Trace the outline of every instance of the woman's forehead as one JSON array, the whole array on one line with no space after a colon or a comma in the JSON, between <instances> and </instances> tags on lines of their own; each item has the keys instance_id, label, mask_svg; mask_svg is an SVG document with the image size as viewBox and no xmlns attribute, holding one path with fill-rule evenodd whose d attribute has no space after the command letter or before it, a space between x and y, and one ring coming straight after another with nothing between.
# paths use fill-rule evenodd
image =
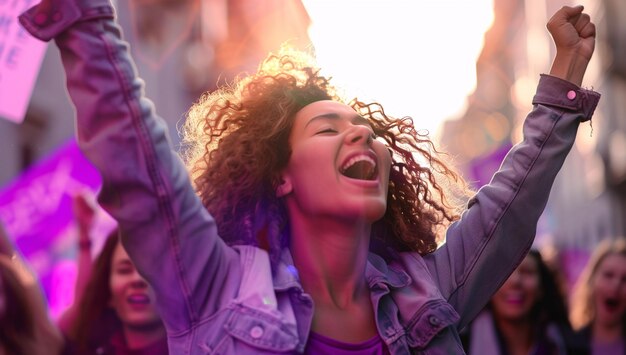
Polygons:
<instances>
[{"instance_id":1,"label":"woman's forehead","mask_svg":"<svg viewBox=\"0 0 626 355\"><path fill-rule=\"evenodd\" d=\"M346 104L340 102L329 100L324 100L311 103L305 106L296 113L296 118L302 117L305 118L312 118L316 116L321 115L332 113L336 113L342 115L346 114L350 115L354 115L356 113L354 109Z\"/></svg>"},{"instance_id":2,"label":"woman's forehead","mask_svg":"<svg viewBox=\"0 0 626 355\"><path fill-rule=\"evenodd\" d=\"M626 260L626 255L625 255L618 253L609 253L599 262L598 269L605 268L611 268L616 266L624 268L626 268L626 263L624 263L624 260Z\"/></svg>"},{"instance_id":3,"label":"woman's forehead","mask_svg":"<svg viewBox=\"0 0 626 355\"><path fill-rule=\"evenodd\" d=\"M118 241L115 247L112 257L112 264L113 264L120 261L126 260L130 260L129 256L128 256L127 252L120 241Z\"/></svg>"},{"instance_id":4,"label":"woman's forehead","mask_svg":"<svg viewBox=\"0 0 626 355\"><path fill-rule=\"evenodd\" d=\"M328 100L319 101L309 104L296 113L295 118L295 126L303 128L316 121L325 120L347 120L355 124L369 125L370 124L368 120L361 116L350 106L340 102Z\"/></svg>"}]
</instances>

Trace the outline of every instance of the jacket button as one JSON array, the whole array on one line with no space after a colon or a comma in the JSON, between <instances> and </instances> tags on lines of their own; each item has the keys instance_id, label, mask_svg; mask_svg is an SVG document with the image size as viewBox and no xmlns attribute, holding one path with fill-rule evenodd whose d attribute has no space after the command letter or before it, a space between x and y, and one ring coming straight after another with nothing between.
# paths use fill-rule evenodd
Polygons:
<instances>
[{"instance_id":1,"label":"jacket button","mask_svg":"<svg viewBox=\"0 0 626 355\"><path fill-rule=\"evenodd\" d=\"M429 323L433 326L438 326L440 324L440 320L436 317L434 316L430 316L429 319Z\"/></svg>"},{"instance_id":2,"label":"jacket button","mask_svg":"<svg viewBox=\"0 0 626 355\"><path fill-rule=\"evenodd\" d=\"M567 98L570 100L574 100L576 97L576 92L573 90L569 90L567 94Z\"/></svg>"},{"instance_id":3,"label":"jacket button","mask_svg":"<svg viewBox=\"0 0 626 355\"><path fill-rule=\"evenodd\" d=\"M45 24L48 20L48 18L46 14L42 13L37 13L34 17L34 23L39 26L41 26Z\"/></svg>"},{"instance_id":4,"label":"jacket button","mask_svg":"<svg viewBox=\"0 0 626 355\"><path fill-rule=\"evenodd\" d=\"M263 335L264 331L262 327L257 325L257 326L252 327L250 331L250 336L255 339L257 339L261 337Z\"/></svg>"}]
</instances>

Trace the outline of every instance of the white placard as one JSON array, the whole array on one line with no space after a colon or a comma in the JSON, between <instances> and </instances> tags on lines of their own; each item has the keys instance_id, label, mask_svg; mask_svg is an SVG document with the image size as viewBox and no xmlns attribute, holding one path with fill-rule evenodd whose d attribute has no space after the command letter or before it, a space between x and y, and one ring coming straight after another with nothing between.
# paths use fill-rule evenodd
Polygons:
<instances>
[{"instance_id":1,"label":"white placard","mask_svg":"<svg viewBox=\"0 0 626 355\"><path fill-rule=\"evenodd\" d=\"M20 26L17 16L35 4L35 0L0 0L0 117L19 123L23 121L37 76L39 72L47 44L34 38Z\"/></svg>"}]
</instances>

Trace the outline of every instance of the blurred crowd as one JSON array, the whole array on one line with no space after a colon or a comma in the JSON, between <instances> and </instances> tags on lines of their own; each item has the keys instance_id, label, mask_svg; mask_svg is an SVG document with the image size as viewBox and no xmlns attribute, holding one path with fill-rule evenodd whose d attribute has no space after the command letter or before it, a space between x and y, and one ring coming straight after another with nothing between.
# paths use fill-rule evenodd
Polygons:
<instances>
[{"instance_id":1,"label":"blurred crowd","mask_svg":"<svg viewBox=\"0 0 626 355\"><path fill-rule=\"evenodd\" d=\"M93 242L91 232L97 207L85 194L77 194L73 200L73 210L78 233L75 243L78 270L74 293L74 302L57 320L50 317L46 300L36 276L4 230L0 230L0 354L168 354L166 333L155 305L155 296L150 286L138 273L120 241L120 232L114 228L99 248ZM537 250L533 248L472 323L461 332L464 349L469 355L498 354L561 354L620 355L626 352L626 237L605 238L593 252L575 285L573 294L567 295L560 270Z\"/></svg>"}]
</instances>

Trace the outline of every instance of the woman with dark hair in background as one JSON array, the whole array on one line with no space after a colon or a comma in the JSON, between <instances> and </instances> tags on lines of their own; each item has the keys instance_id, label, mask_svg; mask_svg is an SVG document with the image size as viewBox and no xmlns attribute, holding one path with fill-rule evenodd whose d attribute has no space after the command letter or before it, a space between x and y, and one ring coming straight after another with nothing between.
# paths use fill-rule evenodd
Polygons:
<instances>
[{"instance_id":1,"label":"woman with dark hair in background","mask_svg":"<svg viewBox=\"0 0 626 355\"><path fill-rule=\"evenodd\" d=\"M465 349L469 355L510 355L523 354L542 355L587 354L588 350L583 340L575 338L569 322L567 309L564 297L553 274L544 261L539 251L531 250L518 267L491 299L487 307L470 325L462 337Z\"/></svg>"},{"instance_id":2,"label":"woman with dark hair in background","mask_svg":"<svg viewBox=\"0 0 626 355\"><path fill-rule=\"evenodd\" d=\"M65 354L117 354L150 355L168 354L165 329L156 309L154 291L138 273L121 243L118 230L114 230L107 238L93 266L90 277L81 299L75 301L77 305L76 315L72 322L69 334L65 334L68 341Z\"/></svg>"},{"instance_id":3,"label":"woman with dark hair in background","mask_svg":"<svg viewBox=\"0 0 626 355\"><path fill-rule=\"evenodd\" d=\"M571 300L571 320L574 327L589 343L592 351L592 355L626 355L626 238L621 237L614 239L605 239L597 246L577 282Z\"/></svg>"},{"instance_id":4,"label":"woman with dark hair in background","mask_svg":"<svg viewBox=\"0 0 626 355\"><path fill-rule=\"evenodd\" d=\"M445 187L461 180L439 157L429 138L418 134L411 119L389 117L380 104L344 99L314 63L301 53L282 52L268 57L257 72L200 99L190 111L187 125L188 161L192 177L169 143L166 127L143 94L142 86L116 23L109 0L46 0L20 17L22 25L40 39L56 39L66 71L68 89L77 110L78 145L104 176L99 202L119 223L126 249L139 270L153 286L168 335L170 351L175 354L339 353L400 354L415 352L453 354L463 352L458 333L478 313L531 247L538 219L546 203L552 183L574 141L579 123L590 119L599 99L599 94L579 87L595 47L595 27L581 7L562 7L547 24L558 50L548 75L542 75L524 130L525 140L513 148L490 183L471 199L461 216Z\"/></svg>"}]
</instances>

